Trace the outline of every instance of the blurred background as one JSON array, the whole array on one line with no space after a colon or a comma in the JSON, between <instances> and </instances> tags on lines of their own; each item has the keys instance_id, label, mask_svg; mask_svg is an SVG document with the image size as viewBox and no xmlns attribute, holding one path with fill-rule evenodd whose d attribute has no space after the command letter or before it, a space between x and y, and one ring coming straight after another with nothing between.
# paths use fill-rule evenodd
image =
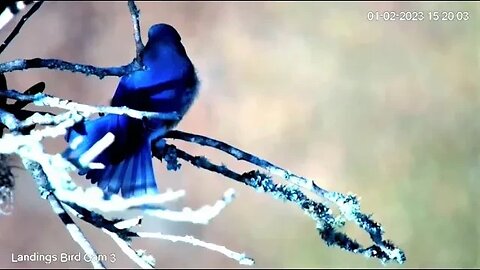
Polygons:
<instances>
[{"instance_id":1,"label":"blurred background","mask_svg":"<svg viewBox=\"0 0 480 270\"><path fill-rule=\"evenodd\" d=\"M342 2L139 2L144 40L149 26L160 21L176 27L201 79L201 94L178 129L219 139L316 181L318 185L333 191L357 193L362 199L362 209L385 227L386 237L406 251L407 261L403 267L480 267L480 120L479 64L480 60L480 2ZM179 172L169 172L161 162L155 161L157 180L161 188L185 189L188 195L173 206L176 210L186 206L194 208L216 201L228 187L237 190L237 199L207 226L175 223L148 219L143 229L182 235L188 234L248 254L256 259L256 267L383 267L379 261L326 246L317 234L313 221L295 206L281 202L221 176L197 169L186 163ZM102 66L129 64L135 54L130 17L126 2L47 2L26 24L20 34L0 57L2 62L19 58L55 58ZM11 216L0 216L0 267L28 268L92 267L86 262L53 263L35 262L12 263L11 254L53 254L81 252L45 200L41 199L30 175L17 165L16 174L15 208ZM119 80L113 77L102 79L64 72L45 70L7 73L10 88L23 90L39 81L46 81L48 94L90 104L108 104ZM181 243L142 239L134 241L134 247L148 250L157 259L157 267L217 267L240 268L237 262L211 251ZM468 11L469 21L409 22L367 21L367 11ZM115 253L118 260L108 267L136 267L106 235L87 224L78 222L101 255ZM196 154L203 154L217 162L224 162L236 169L249 170L253 168L216 151L178 142L177 146ZM56 153L66 146L60 137L46 142L48 152ZM364 244L369 244L367 235L350 226L349 231ZM5 39L20 17L0 32L0 40ZM87 185L87 181L76 175L77 182ZM387 268L399 267L388 263Z\"/></svg>"}]
</instances>

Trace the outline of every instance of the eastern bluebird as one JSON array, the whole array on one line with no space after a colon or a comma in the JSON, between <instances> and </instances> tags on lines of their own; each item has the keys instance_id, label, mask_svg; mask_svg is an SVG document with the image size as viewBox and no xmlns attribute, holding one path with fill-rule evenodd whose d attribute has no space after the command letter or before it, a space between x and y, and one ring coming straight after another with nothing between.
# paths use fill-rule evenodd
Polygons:
<instances>
[{"instance_id":1,"label":"eastern bluebird","mask_svg":"<svg viewBox=\"0 0 480 270\"><path fill-rule=\"evenodd\" d=\"M71 128L65 137L70 144L74 138L81 135L85 136L81 144L70 153L68 157L79 157L96 142L109 132L115 135L115 141L92 161L99 162L105 165L105 169L90 169L81 173L106 192L115 194L120 192L124 198L135 197L158 193L152 163L151 143L153 139L160 137L167 131L175 127L191 106L198 92L198 81L195 69L187 55L179 34L173 27L167 24L155 24L148 30L148 41L142 53L145 69L133 72L122 77L111 101L111 106L126 106L132 109L163 113L176 112L179 116L179 120L136 119L123 115L108 114L94 120L90 120Z\"/></svg>"}]
</instances>

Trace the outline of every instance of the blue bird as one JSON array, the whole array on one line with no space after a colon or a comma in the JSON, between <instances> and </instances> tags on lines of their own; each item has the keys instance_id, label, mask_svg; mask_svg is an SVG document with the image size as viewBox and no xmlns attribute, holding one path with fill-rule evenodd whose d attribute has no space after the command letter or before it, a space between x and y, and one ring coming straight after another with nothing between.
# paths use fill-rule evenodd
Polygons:
<instances>
[{"instance_id":1,"label":"blue bird","mask_svg":"<svg viewBox=\"0 0 480 270\"><path fill-rule=\"evenodd\" d=\"M123 76L120 81L111 102L111 106L126 106L132 109L146 111L165 113L176 112L179 116L178 121L153 119L143 120L131 118L125 115L118 115L108 114L96 119L87 121L71 128L65 136L66 141L70 143L77 137L81 135L86 136L80 145L69 153L69 158L80 156L105 135L110 132L116 136L114 142L92 161L99 162L105 165L105 169L89 169L86 173L86 177L107 193L114 194L120 193L125 198L156 194L158 190L153 170L152 163L151 143L153 139L160 137L167 131L175 127L187 112L197 95L199 85L195 69L187 55L179 34L173 27L167 24L155 24L148 30L148 41L142 53L145 69Z\"/></svg>"}]
</instances>

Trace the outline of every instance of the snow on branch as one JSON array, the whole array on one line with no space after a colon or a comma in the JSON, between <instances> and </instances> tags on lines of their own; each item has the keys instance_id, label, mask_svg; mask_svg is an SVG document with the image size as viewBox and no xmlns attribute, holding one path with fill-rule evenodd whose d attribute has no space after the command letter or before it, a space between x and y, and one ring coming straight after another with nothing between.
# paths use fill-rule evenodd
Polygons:
<instances>
[{"instance_id":1,"label":"snow on branch","mask_svg":"<svg viewBox=\"0 0 480 270\"><path fill-rule=\"evenodd\" d=\"M69 174L76 168L59 154L51 155L44 152L41 142L46 137L54 137L66 134L67 128L72 127L77 121L70 118L61 117L64 121L58 122L56 126L31 131L30 135L23 135L16 133L6 134L0 140L0 153L7 154L15 153L21 157L26 167L38 181L41 194L44 198L52 198L52 207L57 214L65 216L64 204L72 208L72 204L81 210L81 217L86 221L111 233L124 234L123 230L113 231L109 230L108 223L104 222L98 223L98 217L100 213L117 212L122 212L146 207L145 214L173 221L191 221L195 223L206 223L221 212L233 197L233 191L228 191L224 199L212 206L206 206L197 211L186 211L178 212L175 216L175 211L168 210L167 214L161 214L166 209L155 206L180 198L185 195L184 191L173 191L169 190L159 195L127 199L115 194L106 194L100 189L96 187L91 187L85 190L74 183ZM245 258L232 251L227 251L214 244L207 243L196 239L165 235L159 232L147 232L145 237L170 240L174 239L214 250L239 261L239 263L246 263ZM81 244L86 253L91 253L92 248L85 244L86 240L77 240L85 238L78 228L73 221L69 221L65 225L77 243ZM13 115L0 109L0 120L11 130L17 130L20 123ZM49 117L56 117L46 115L37 119L43 121ZM103 148L107 148L108 144L103 144ZM97 218L84 219L87 216ZM142 235L133 235L137 237L143 237ZM32 123L38 124L31 118Z\"/></svg>"}]
</instances>

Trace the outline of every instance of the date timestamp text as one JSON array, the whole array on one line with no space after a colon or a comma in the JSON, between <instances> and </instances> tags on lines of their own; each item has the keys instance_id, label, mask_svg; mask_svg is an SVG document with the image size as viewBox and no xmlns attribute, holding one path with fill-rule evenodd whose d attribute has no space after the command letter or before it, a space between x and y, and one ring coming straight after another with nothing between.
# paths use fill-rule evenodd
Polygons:
<instances>
[{"instance_id":1,"label":"date timestamp text","mask_svg":"<svg viewBox=\"0 0 480 270\"><path fill-rule=\"evenodd\" d=\"M367 14L367 19L370 21L467 21L470 19L470 15L468 11L405 11L369 11Z\"/></svg>"}]
</instances>

